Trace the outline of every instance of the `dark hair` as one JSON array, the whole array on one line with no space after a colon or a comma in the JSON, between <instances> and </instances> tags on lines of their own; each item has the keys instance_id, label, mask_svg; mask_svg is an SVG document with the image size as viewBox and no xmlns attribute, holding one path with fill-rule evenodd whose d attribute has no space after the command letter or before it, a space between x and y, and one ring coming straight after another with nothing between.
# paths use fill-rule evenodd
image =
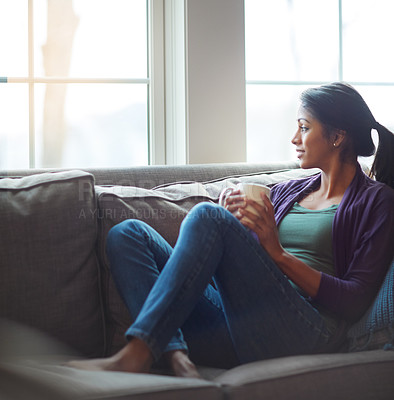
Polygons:
<instances>
[{"instance_id":1,"label":"dark hair","mask_svg":"<svg viewBox=\"0 0 394 400\"><path fill-rule=\"evenodd\" d=\"M368 106L360 94L350 85L344 83L337 82L314 88L309 88L301 94L301 104L317 119L325 126L328 133L334 130L342 130L346 132L346 136L351 146L351 152L357 156L370 156L374 154L375 148L371 135L371 130L376 129L379 135L379 144L371 170L371 176L375 176L376 180L383 182L394 188L394 137L393 133L383 126L377 123Z\"/></svg>"}]
</instances>

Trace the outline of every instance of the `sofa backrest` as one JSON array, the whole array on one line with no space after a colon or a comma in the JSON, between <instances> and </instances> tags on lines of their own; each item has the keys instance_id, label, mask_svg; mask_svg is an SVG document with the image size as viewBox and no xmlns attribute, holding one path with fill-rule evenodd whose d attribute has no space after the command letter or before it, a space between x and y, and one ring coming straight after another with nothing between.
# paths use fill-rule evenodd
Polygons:
<instances>
[{"instance_id":1,"label":"sofa backrest","mask_svg":"<svg viewBox=\"0 0 394 400\"><path fill-rule=\"evenodd\" d=\"M203 182L228 176L233 176L253 173L274 172L281 170L296 169L300 167L296 161L289 161L287 162L257 163L229 163L207 164L198 164L177 166L165 165L138 166L125 168L83 168L79 169L92 174L95 178L95 185L108 185L131 186L150 189L159 185L182 181L192 181ZM25 169L21 170L0 170L0 179L4 177L20 177L47 172L61 172L69 169Z\"/></svg>"}]
</instances>

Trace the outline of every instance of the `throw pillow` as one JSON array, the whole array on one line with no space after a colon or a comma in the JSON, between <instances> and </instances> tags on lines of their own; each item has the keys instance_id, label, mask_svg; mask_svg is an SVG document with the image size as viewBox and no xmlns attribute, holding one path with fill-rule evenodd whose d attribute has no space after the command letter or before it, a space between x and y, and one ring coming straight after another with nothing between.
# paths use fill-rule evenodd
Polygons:
<instances>
[{"instance_id":1,"label":"throw pillow","mask_svg":"<svg viewBox=\"0 0 394 400\"><path fill-rule=\"evenodd\" d=\"M350 351L356 351L377 349L381 348L392 349L394 345L394 260L388 271L376 298L368 310L360 320L352 326L348 333Z\"/></svg>"},{"instance_id":2,"label":"throw pillow","mask_svg":"<svg viewBox=\"0 0 394 400\"><path fill-rule=\"evenodd\" d=\"M40 330L59 340L85 356L99 356L104 354L104 327L99 285L99 269L95 249L97 233L97 221L95 217L96 204L93 175L80 171L69 171L56 173L43 173L20 178L8 178L0 179L0 277L0 318L11 320Z\"/></svg>"}]
</instances>

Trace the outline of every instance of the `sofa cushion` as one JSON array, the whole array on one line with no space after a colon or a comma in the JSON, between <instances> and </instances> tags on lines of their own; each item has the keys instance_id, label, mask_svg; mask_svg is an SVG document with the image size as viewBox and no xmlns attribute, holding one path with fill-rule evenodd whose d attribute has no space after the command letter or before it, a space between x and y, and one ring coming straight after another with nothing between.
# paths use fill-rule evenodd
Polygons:
<instances>
[{"instance_id":1,"label":"sofa cushion","mask_svg":"<svg viewBox=\"0 0 394 400\"><path fill-rule=\"evenodd\" d=\"M98 196L99 214L99 258L102 265L106 308L108 317L108 354L113 353L120 349L125 343L124 333L131 322L128 312L117 291L114 283L110 276L109 266L105 251L105 241L110 228L125 219L134 218L144 221L155 229L173 246L177 238L181 222L189 210L196 204L203 201L217 202L221 191L227 187L233 187L240 182L251 182L263 184L270 186L282 181L315 174L318 170L285 170L268 173L256 173L232 176L201 183L197 182L181 182L162 185L152 189L145 189L129 186L96 186Z\"/></svg>"},{"instance_id":2,"label":"sofa cushion","mask_svg":"<svg viewBox=\"0 0 394 400\"><path fill-rule=\"evenodd\" d=\"M99 400L185 400L219 400L223 399L223 394L219 385L202 379L191 379L168 376L160 376L152 374L134 374L121 372L101 371L85 371L52 364L33 361L17 362L4 362L0 360L0 397L8 399L53 400L76 400L80 399Z\"/></svg>"},{"instance_id":3,"label":"sofa cushion","mask_svg":"<svg viewBox=\"0 0 394 400\"><path fill-rule=\"evenodd\" d=\"M355 324L351 328L348 332L348 337L350 341L349 346L349 351L355 351L375 349L386 347L387 348L393 348L394 344L394 260L387 273L383 283L374 301L362 318Z\"/></svg>"},{"instance_id":4,"label":"sofa cushion","mask_svg":"<svg viewBox=\"0 0 394 400\"><path fill-rule=\"evenodd\" d=\"M95 248L97 234L96 205L93 175L80 171L69 171L58 173L44 173L22 178L5 178L0 180L0 255L0 318L12 320L44 331L76 350L86 355L102 355L104 347L103 315L99 289L99 271Z\"/></svg>"},{"instance_id":5,"label":"sofa cushion","mask_svg":"<svg viewBox=\"0 0 394 400\"><path fill-rule=\"evenodd\" d=\"M363 400L379 399L384 400L392 399L394 391L394 352L390 351L376 350L363 352L330 354L304 355L279 358L246 364L232 369L217 377L214 381L225 386L226 399L231 400L247 399L260 400L288 400L292 399L313 400L317 399L322 400L348 400L352 399Z\"/></svg>"}]
</instances>

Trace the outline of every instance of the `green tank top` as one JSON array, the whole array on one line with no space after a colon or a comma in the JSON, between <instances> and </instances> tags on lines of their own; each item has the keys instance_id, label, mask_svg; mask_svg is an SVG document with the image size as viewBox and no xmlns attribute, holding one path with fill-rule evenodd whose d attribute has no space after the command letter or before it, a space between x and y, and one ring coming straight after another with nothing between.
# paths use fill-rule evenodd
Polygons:
<instances>
[{"instance_id":1,"label":"green tank top","mask_svg":"<svg viewBox=\"0 0 394 400\"><path fill-rule=\"evenodd\" d=\"M293 207L280 223L278 228L280 241L284 249L314 269L330 275L334 275L334 264L332 248L332 228L334 216L339 205L333 205L327 208L319 210L309 210L295 203ZM337 319L324 309L317 306L326 323L328 328L332 333L337 325ZM290 281L291 284L303 295L303 291Z\"/></svg>"},{"instance_id":2,"label":"green tank top","mask_svg":"<svg viewBox=\"0 0 394 400\"><path fill-rule=\"evenodd\" d=\"M330 275L334 275L334 265L332 249L332 229L333 219L338 206L337 204L324 209L318 210L309 210L295 203L293 207L288 214L284 217L279 226L279 233L280 241L285 250L292 254L313 268Z\"/></svg>"}]
</instances>

